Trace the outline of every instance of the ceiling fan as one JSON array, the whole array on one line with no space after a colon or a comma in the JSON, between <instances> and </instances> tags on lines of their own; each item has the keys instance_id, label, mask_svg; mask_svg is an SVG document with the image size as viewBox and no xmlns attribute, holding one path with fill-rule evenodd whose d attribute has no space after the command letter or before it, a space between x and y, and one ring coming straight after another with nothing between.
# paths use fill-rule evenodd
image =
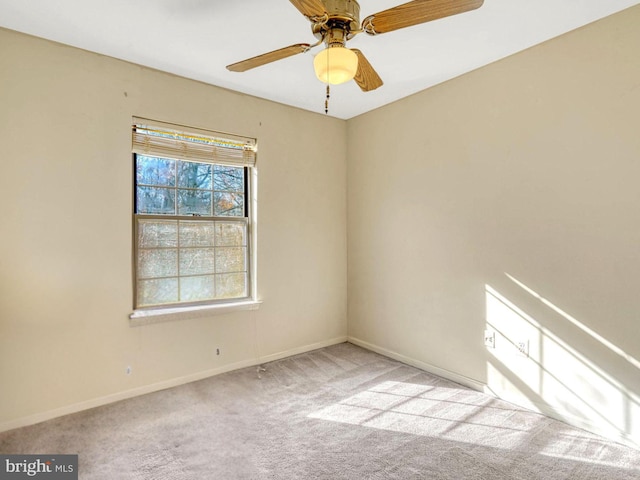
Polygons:
<instances>
[{"instance_id":1,"label":"ceiling fan","mask_svg":"<svg viewBox=\"0 0 640 480\"><path fill-rule=\"evenodd\" d=\"M360 50L346 48L347 41L361 33L376 35L477 9L482 5L484 0L415 0L368 16L359 24L360 6L356 0L289 0L311 23L312 34L319 40L313 44L299 43L250 58L227 66L228 71L242 72L307 51L323 43L327 46L314 59L314 69L318 78L326 84L339 84L353 79L364 92L374 90L383 85L383 81Z\"/></svg>"}]
</instances>

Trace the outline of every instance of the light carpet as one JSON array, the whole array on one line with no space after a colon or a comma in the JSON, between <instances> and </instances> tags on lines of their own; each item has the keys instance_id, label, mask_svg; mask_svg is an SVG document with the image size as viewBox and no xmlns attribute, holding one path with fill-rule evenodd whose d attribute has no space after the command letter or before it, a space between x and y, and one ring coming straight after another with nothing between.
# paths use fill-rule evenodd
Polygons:
<instances>
[{"instance_id":1,"label":"light carpet","mask_svg":"<svg viewBox=\"0 0 640 480\"><path fill-rule=\"evenodd\" d=\"M255 368L244 369L0 434L0 452L6 454L78 454L80 479L180 480L185 479L404 479L467 480L640 480L640 452L427 373L353 345L345 343L266 364L259 376Z\"/></svg>"}]
</instances>

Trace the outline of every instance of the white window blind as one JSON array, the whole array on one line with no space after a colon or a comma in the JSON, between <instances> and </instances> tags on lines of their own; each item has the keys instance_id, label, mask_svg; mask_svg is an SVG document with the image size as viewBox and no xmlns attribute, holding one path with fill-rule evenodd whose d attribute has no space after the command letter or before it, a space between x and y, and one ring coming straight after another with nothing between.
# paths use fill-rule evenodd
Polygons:
<instances>
[{"instance_id":1,"label":"white window blind","mask_svg":"<svg viewBox=\"0 0 640 480\"><path fill-rule=\"evenodd\" d=\"M181 127L160 122L134 117L132 137L133 152L144 155L149 155L182 160L215 163L224 165L254 167L256 162L256 139L227 134L212 136L210 132L206 132L193 128L185 128L183 132Z\"/></svg>"}]
</instances>

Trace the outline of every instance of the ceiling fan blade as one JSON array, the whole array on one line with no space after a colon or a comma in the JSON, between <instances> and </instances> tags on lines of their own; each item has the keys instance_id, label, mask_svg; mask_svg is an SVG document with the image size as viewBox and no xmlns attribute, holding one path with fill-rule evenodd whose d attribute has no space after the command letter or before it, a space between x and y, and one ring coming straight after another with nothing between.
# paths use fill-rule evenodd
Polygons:
<instances>
[{"instance_id":1,"label":"ceiling fan blade","mask_svg":"<svg viewBox=\"0 0 640 480\"><path fill-rule=\"evenodd\" d=\"M484 0L415 0L366 17L362 23L362 27L365 32L373 35L384 33L403 28L458 14L466 12L478 8L482 5Z\"/></svg>"},{"instance_id":2,"label":"ceiling fan blade","mask_svg":"<svg viewBox=\"0 0 640 480\"><path fill-rule=\"evenodd\" d=\"M290 0L291 3L306 17L310 19L322 17L326 14L326 8L321 0Z\"/></svg>"},{"instance_id":3,"label":"ceiling fan blade","mask_svg":"<svg viewBox=\"0 0 640 480\"><path fill-rule=\"evenodd\" d=\"M361 51L357 49L351 49L358 56L358 66L354 81L358 84L362 91L366 92L374 90L383 85L383 82L377 73Z\"/></svg>"},{"instance_id":4,"label":"ceiling fan blade","mask_svg":"<svg viewBox=\"0 0 640 480\"><path fill-rule=\"evenodd\" d=\"M287 47L263 54L229 65L226 68L231 71L238 72L243 72L253 68L292 56L297 54L306 52L310 48L310 44L296 44Z\"/></svg>"}]
</instances>

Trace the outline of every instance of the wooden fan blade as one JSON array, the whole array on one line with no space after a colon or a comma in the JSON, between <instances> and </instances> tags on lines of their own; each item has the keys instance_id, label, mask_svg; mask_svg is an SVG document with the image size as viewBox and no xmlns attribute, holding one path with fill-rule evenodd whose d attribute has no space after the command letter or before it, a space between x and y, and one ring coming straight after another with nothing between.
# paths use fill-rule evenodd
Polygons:
<instances>
[{"instance_id":1,"label":"wooden fan blade","mask_svg":"<svg viewBox=\"0 0 640 480\"><path fill-rule=\"evenodd\" d=\"M366 92L374 90L383 85L383 82L377 73L361 51L357 49L351 49L358 56L358 66L354 81L358 84L362 91Z\"/></svg>"},{"instance_id":2,"label":"wooden fan blade","mask_svg":"<svg viewBox=\"0 0 640 480\"><path fill-rule=\"evenodd\" d=\"M307 51L311 45L308 44L296 44L287 47L244 60L227 66L226 68L231 71L238 72L243 72L256 67L292 56Z\"/></svg>"},{"instance_id":3,"label":"wooden fan blade","mask_svg":"<svg viewBox=\"0 0 640 480\"><path fill-rule=\"evenodd\" d=\"M389 32L395 30L466 12L478 8L482 5L484 0L415 0L372 15L364 19L362 26L363 30L372 35Z\"/></svg>"},{"instance_id":4,"label":"wooden fan blade","mask_svg":"<svg viewBox=\"0 0 640 480\"><path fill-rule=\"evenodd\" d=\"M306 17L310 19L321 17L326 14L326 8L321 0L290 0L291 3Z\"/></svg>"}]
</instances>

